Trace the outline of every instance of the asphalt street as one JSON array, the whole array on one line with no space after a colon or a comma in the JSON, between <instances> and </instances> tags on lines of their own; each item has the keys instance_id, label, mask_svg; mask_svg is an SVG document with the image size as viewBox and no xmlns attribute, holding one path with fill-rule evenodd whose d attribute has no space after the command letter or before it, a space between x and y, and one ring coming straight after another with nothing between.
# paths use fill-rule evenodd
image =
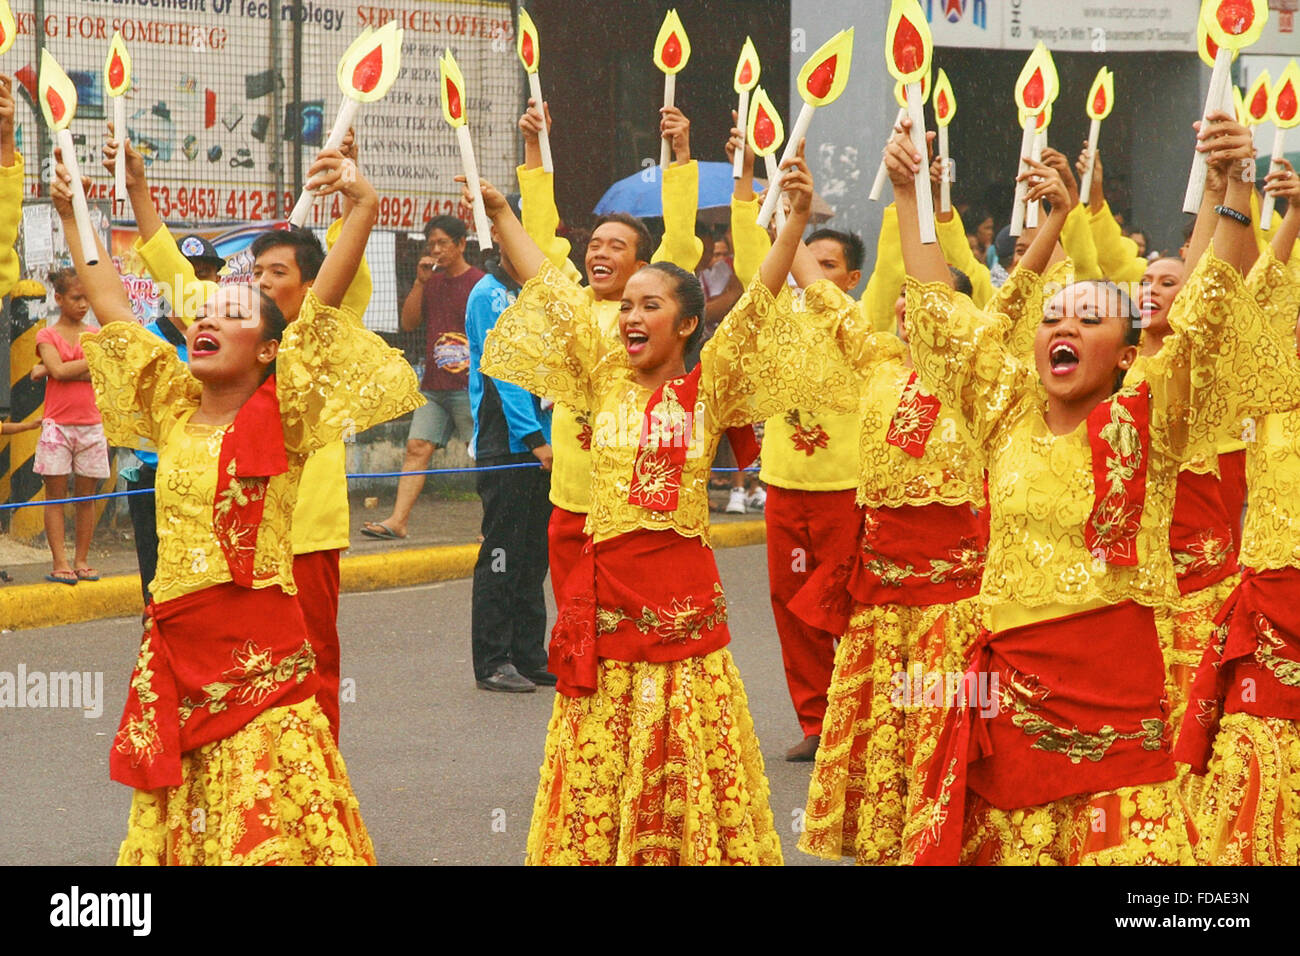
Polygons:
<instances>
[{"instance_id":1,"label":"asphalt street","mask_svg":"<svg viewBox=\"0 0 1300 956\"><path fill-rule=\"evenodd\" d=\"M341 596L342 679L354 681L356 701L342 703L342 749L380 864L521 864L553 694L549 689L521 696L476 690L469 660L470 584L469 579L395 590ZM130 790L108 779L108 756L140 638L139 619L120 619L0 634L0 672L87 672L102 675L101 715L70 708L0 709L0 864L112 864L125 831ZM719 551L717 555L729 607L733 652L743 677L772 788L772 808L788 865L821 863L794 849L812 764L787 764L782 753L801 738L786 687L767 590L765 548L753 546Z\"/></svg>"}]
</instances>

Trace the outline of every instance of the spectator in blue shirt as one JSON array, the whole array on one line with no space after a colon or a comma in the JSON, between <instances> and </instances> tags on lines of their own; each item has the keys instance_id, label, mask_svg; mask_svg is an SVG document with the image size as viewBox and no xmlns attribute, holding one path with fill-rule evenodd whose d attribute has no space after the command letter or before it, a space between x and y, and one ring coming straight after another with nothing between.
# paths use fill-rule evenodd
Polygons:
<instances>
[{"instance_id":1,"label":"spectator in blue shirt","mask_svg":"<svg viewBox=\"0 0 1300 956\"><path fill-rule=\"evenodd\" d=\"M515 385L484 376L479 370L486 335L515 297L520 286L505 255L487 263L488 273L474 286L467 301L465 326L470 358L468 388L473 419L473 446L478 468L476 483L483 507L482 542L473 577L472 606L472 656L477 688L493 691L532 692L538 684L554 685L557 679L547 672L545 582L548 567L547 530L551 512L549 489L552 454L550 443L551 406Z\"/></svg>"}]
</instances>

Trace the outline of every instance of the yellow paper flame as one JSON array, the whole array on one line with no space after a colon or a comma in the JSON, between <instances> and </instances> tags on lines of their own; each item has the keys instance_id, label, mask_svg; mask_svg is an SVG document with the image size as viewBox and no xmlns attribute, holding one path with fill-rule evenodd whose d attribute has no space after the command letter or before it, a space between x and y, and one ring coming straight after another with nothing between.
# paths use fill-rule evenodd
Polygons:
<instances>
[{"instance_id":1,"label":"yellow paper flame","mask_svg":"<svg viewBox=\"0 0 1300 956\"><path fill-rule=\"evenodd\" d=\"M747 125L747 140L751 149L760 157L764 157L775 152L783 144L785 135L781 117L763 88L759 86L752 95ZM761 148L757 141L758 124L765 119L771 122L771 140Z\"/></svg>"},{"instance_id":2,"label":"yellow paper flame","mask_svg":"<svg viewBox=\"0 0 1300 956\"><path fill-rule=\"evenodd\" d=\"M685 67L690 57L691 49L687 34L675 9L670 9L665 16L654 45L654 62L657 68L666 74L675 74ZM675 37L676 47L666 50L670 39Z\"/></svg>"},{"instance_id":3,"label":"yellow paper flame","mask_svg":"<svg viewBox=\"0 0 1300 956\"><path fill-rule=\"evenodd\" d=\"M449 48L439 60L441 101L444 116L449 125L456 127L466 125L466 87L464 78Z\"/></svg>"},{"instance_id":4,"label":"yellow paper flame","mask_svg":"<svg viewBox=\"0 0 1300 956\"><path fill-rule=\"evenodd\" d=\"M929 100L932 83L930 70L928 70L921 80L921 101L923 106ZM907 105L904 85L900 82L896 81L893 91L894 97L901 110L905 109Z\"/></svg>"},{"instance_id":5,"label":"yellow paper flame","mask_svg":"<svg viewBox=\"0 0 1300 956\"><path fill-rule=\"evenodd\" d=\"M1271 77L1267 69L1261 71L1242 96L1245 119L1239 121L1246 125L1257 125L1268 121L1270 117L1271 104L1270 89Z\"/></svg>"},{"instance_id":6,"label":"yellow paper flame","mask_svg":"<svg viewBox=\"0 0 1300 956\"><path fill-rule=\"evenodd\" d=\"M926 16L917 0L892 0L885 40L885 55L887 67L896 80L906 83L920 81L921 76L930 69L933 45L932 36ZM921 45L919 62L915 58L914 42L918 37ZM900 42L904 43L901 48L895 46ZM909 59L899 59L905 54ZM900 36L900 27L904 32Z\"/></svg>"},{"instance_id":7,"label":"yellow paper flame","mask_svg":"<svg viewBox=\"0 0 1300 956\"><path fill-rule=\"evenodd\" d=\"M540 62L540 44L539 35L535 24L531 17L524 8L520 6L516 51L523 66L527 73L537 73Z\"/></svg>"},{"instance_id":8,"label":"yellow paper flame","mask_svg":"<svg viewBox=\"0 0 1300 956\"><path fill-rule=\"evenodd\" d=\"M390 20L377 30L366 29L349 47L340 61L337 74L340 90L347 96L359 102L374 102L384 98L400 72L403 31L397 27L397 20Z\"/></svg>"},{"instance_id":9,"label":"yellow paper flame","mask_svg":"<svg viewBox=\"0 0 1300 956\"><path fill-rule=\"evenodd\" d=\"M119 96L125 94L132 86L132 60L119 31L113 34L104 69L104 78L105 92L111 96ZM114 83L113 76L113 66L115 53L119 59L122 72L120 83Z\"/></svg>"},{"instance_id":10,"label":"yellow paper flame","mask_svg":"<svg viewBox=\"0 0 1300 956\"><path fill-rule=\"evenodd\" d=\"M75 114L77 103L76 87L46 47L41 49L41 64L38 85L38 98L49 129L55 131L67 128Z\"/></svg>"},{"instance_id":11,"label":"yellow paper flame","mask_svg":"<svg viewBox=\"0 0 1300 956\"><path fill-rule=\"evenodd\" d=\"M16 22L8 0L0 0L0 55L6 52L13 46L17 33Z\"/></svg>"},{"instance_id":12,"label":"yellow paper flame","mask_svg":"<svg viewBox=\"0 0 1300 956\"><path fill-rule=\"evenodd\" d=\"M940 67L935 84L932 101L936 124L941 127L949 125L955 115L957 104L952 86L944 70Z\"/></svg>"},{"instance_id":13,"label":"yellow paper flame","mask_svg":"<svg viewBox=\"0 0 1300 956\"><path fill-rule=\"evenodd\" d=\"M1114 89L1113 80L1114 74L1105 67L1101 67L1098 72L1089 91L1086 103L1086 113L1091 120L1103 120L1109 116L1114 106ZM1098 109L1097 102L1099 95L1103 102L1102 108Z\"/></svg>"},{"instance_id":14,"label":"yellow paper flame","mask_svg":"<svg viewBox=\"0 0 1300 956\"><path fill-rule=\"evenodd\" d=\"M750 37L746 36L737 64L733 82L734 89L738 93L747 90L752 90L758 83L761 71L761 65L755 48ZM747 63L749 67L749 75L747 79L741 79Z\"/></svg>"},{"instance_id":15,"label":"yellow paper flame","mask_svg":"<svg viewBox=\"0 0 1300 956\"><path fill-rule=\"evenodd\" d=\"M1200 19L1217 45L1238 51L1258 41L1269 14L1267 0L1203 0Z\"/></svg>"},{"instance_id":16,"label":"yellow paper flame","mask_svg":"<svg viewBox=\"0 0 1300 956\"><path fill-rule=\"evenodd\" d=\"M797 88L802 99L810 105L819 107L829 104L839 97L847 85L851 65L854 31L850 28L834 35L808 58L799 72L797 79Z\"/></svg>"},{"instance_id":17,"label":"yellow paper flame","mask_svg":"<svg viewBox=\"0 0 1300 956\"><path fill-rule=\"evenodd\" d=\"M1278 127L1284 129L1293 128L1300 124L1300 70L1300 66L1295 59L1291 59L1286 67L1272 87L1272 94L1270 106L1270 120Z\"/></svg>"}]
</instances>

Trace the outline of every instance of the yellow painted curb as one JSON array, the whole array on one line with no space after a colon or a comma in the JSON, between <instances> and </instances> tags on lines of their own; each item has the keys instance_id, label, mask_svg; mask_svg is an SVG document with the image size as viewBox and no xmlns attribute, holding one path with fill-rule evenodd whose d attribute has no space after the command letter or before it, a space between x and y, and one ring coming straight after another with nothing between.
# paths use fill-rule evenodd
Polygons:
<instances>
[{"instance_id":1,"label":"yellow painted curb","mask_svg":"<svg viewBox=\"0 0 1300 956\"><path fill-rule=\"evenodd\" d=\"M94 582L84 581L72 586L50 582L0 588L0 630L41 628L101 619L137 615L142 609L138 576L116 575ZM470 577L480 548L474 544L344 556L340 566L341 590L347 592L372 591ZM761 520L718 524L709 531L714 548L740 547L765 541L765 525Z\"/></svg>"}]
</instances>

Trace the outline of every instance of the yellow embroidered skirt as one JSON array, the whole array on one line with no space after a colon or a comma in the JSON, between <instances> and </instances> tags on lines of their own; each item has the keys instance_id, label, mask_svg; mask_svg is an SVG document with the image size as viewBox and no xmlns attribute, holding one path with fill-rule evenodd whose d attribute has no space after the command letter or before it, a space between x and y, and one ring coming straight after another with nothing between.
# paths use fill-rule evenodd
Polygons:
<instances>
[{"instance_id":1,"label":"yellow embroidered skirt","mask_svg":"<svg viewBox=\"0 0 1300 956\"><path fill-rule=\"evenodd\" d=\"M374 865L374 852L342 759L330 733L328 721L314 698L292 705L268 709L232 735L182 755L182 785L134 793L127 835L119 851L118 865Z\"/></svg>"},{"instance_id":2,"label":"yellow embroidered skirt","mask_svg":"<svg viewBox=\"0 0 1300 956\"><path fill-rule=\"evenodd\" d=\"M556 695L528 840L526 862L531 865L619 865L782 864L782 853L769 804L769 789L743 686L729 651L725 649L671 663L599 661L598 691L584 698Z\"/></svg>"},{"instance_id":3,"label":"yellow embroidered skirt","mask_svg":"<svg viewBox=\"0 0 1300 956\"><path fill-rule=\"evenodd\" d=\"M1193 811L1201 839L1196 849L1197 861L1205 865L1300 865L1300 721L1234 713L1223 716L1207 772Z\"/></svg>"},{"instance_id":4,"label":"yellow embroidered skirt","mask_svg":"<svg viewBox=\"0 0 1300 956\"><path fill-rule=\"evenodd\" d=\"M1168 725L1174 728L1180 727L1195 674L1214 629L1214 619L1240 580L1239 574L1233 574L1223 580L1204 588L1181 595L1176 603L1158 607L1155 611L1155 621L1166 665L1166 685L1171 711Z\"/></svg>"},{"instance_id":5,"label":"yellow embroidered skirt","mask_svg":"<svg viewBox=\"0 0 1300 956\"><path fill-rule=\"evenodd\" d=\"M1000 810L973 794L966 811L961 865L1194 865L1193 846L1197 836L1176 781L1169 781L1064 798L1041 805L1013 810Z\"/></svg>"},{"instance_id":6,"label":"yellow embroidered skirt","mask_svg":"<svg viewBox=\"0 0 1300 956\"><path fill-rule=\"evenodd\" d=\"M919 607L896 605L858 606L837 648L821 740L810 785L799 851L825 858L853 857L859 865L898 864L904 825L913 809L909 794L919 794L918 776L935 752L946 708L925 703L925 688L934 677L964 672L966 651L979 635L983 611L976 597L952 603Z\"/></svg>"}]
</instances>

